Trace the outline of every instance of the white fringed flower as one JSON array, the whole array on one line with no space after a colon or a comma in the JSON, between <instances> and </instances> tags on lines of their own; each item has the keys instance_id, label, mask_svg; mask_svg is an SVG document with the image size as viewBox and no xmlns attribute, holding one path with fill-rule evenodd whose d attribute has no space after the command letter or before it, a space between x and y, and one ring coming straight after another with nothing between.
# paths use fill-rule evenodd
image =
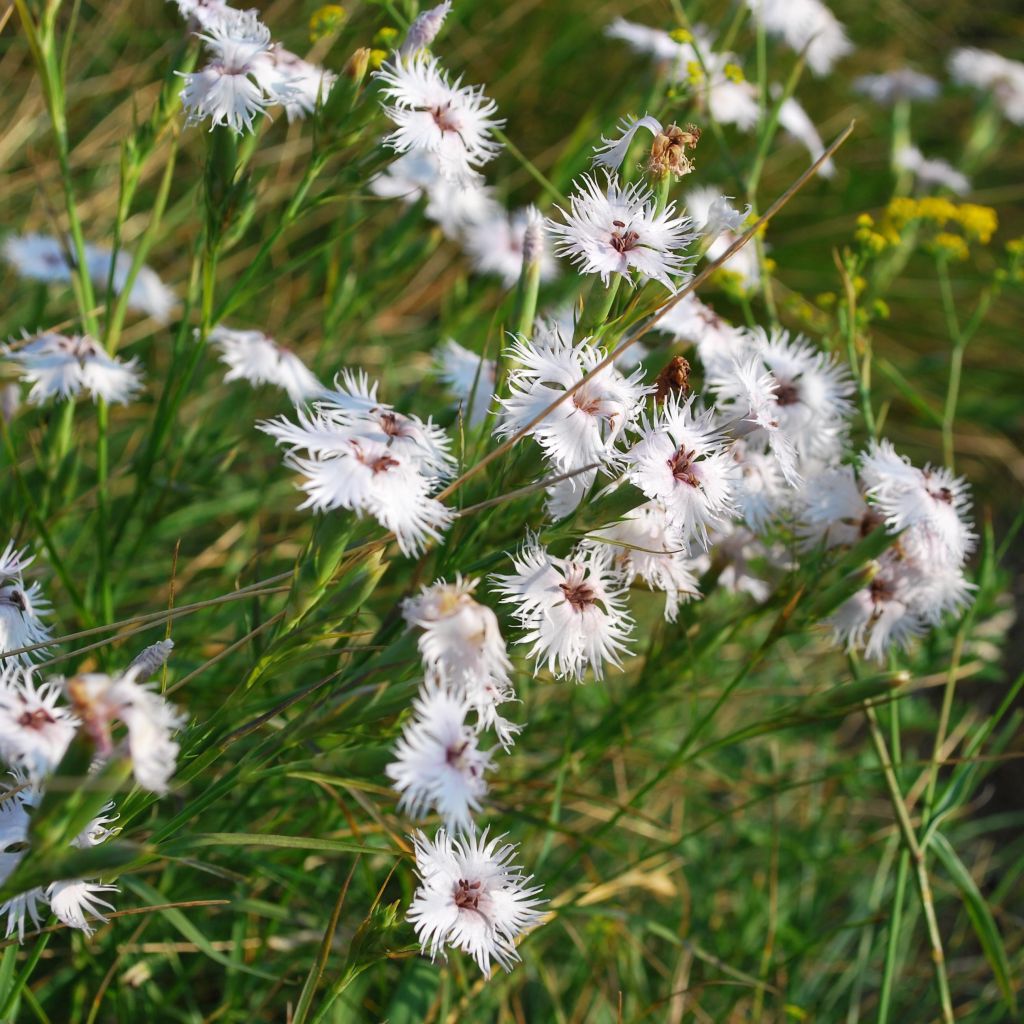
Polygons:
<instances>
[{"instance_id":1,"label":"white fringed flower","mask_svg":"<svg viewBox=\"0 0 1024 1024\"><path fill-rule=\"evenodd\" d=\"M180 95L190 126L210 118L211 130L218 125L227 126L237 133L254 130L253 121L256 116L265 112L268 106L277 103L299 102L272 57L273 46L269 29L254 16L247 16L240 13L225 21L215 20L199 34L211 55L211 61L197 73L180 73L185 83Z\"/></svg>"},{"instance_id":2,"label":"white fringed flower","mask_svg":"<svg viewBox=\"0 0 1024 1024\"><path fill-rule=\"evenodd\" d=\"M489 975L492 959L508 972L520 958L515 945L516 939L541 922L539 887L531 887L532 876L526 876L514 862L516 846L502 842L503 836L489 839L486 828L482 834L469 833L453 838L442 828L432 842L419 830L412 837L416 854L417 870L421 881L407 913L407 920L414 926L423 951L435 959L448 945L471 955L485 975Z\"/></svg>"},{"instance_id":3,"label":"white fringed flower","mask_svg":"<svg viewBox=\"0 0 1024 1024\"><path fill-rule=\"evenodd\" d=\"M85 391L95 400L101 398L110 403L128 403L142 387L141 373L136 358L124 361L110 355L90 336L67 336L54 333L47 333L4 350L5 357L20 368L22 382L32 384L28 397L30 402L39 405L52 398L67 400Z\"/></svg>"},{"instance_id":4,"label":"white fringed flower","mask_svg":"<svg viewBox=\"0 0 1024 1024\"><path fill-rule=\"evenodd\" d=\"M504 602L514 605L514 614L527 633L518 643L533 645L528 654L559 678L569 677L580 682L589 666L598 680L603 678L605 661L618 668L621 656L629 653L627 644L634 624L626 608L627 591L621 574L612 565L612 552L606 548L578 547L566 558L555 558L531 536L513 559L514 573L494 575L493 579Z\"/></svg>"},{"instance_id":5,"label":"white fringed flower","mask_svg":"<svg viewBox=\"0 0 1024 1024\"><path fill-rule=\"evenodd\" d=\"M2 251L4 259L23 277L48 283L69 283L72 277L68 254L71 249L71 241L66 242L67 248L55 237L36 234L9 236L4 240ZM177 297L150 267L144 265L139 268L131 287L127 302L128 308L142 312L161 323L166 323L171 317L177 305ZM87 272L96 287L105 289L110 275L112 253L109 249L87 243L85 247L85 263ZM132 254L121 250L115 259L112 280L114 293L120 295L127 285L133 260Z\"/></svg>"},{"instance_id":6,"label":"white fringed flower","mask_svg":"<svg viewBox=\"0 0 1024 1024\"><path fill-rule=\"evenodd\" d=\"M421 150L436 156L442 175L458 182L471 183L479 179L479 168L495 157L501 148L491 134L505 122L494 117L498 106L483 94L482 87L462 86L459 79L452 85L435 58L421 54L409 59L396 58L383 66L376 76L381 85L382 96L392 102L383 109L397 127L384 142L400 153Z\"/></svg>"},{"instance_id":7,"label":"white fringed flower","mask_svg":"<svg viewBox=\"0 0 1024 1024\"><path fill-rule=\"evenodd\" d=\"M735 514L735 464L725 445L725 439L714 423L714 411L695 409L694 395L684 400L673 394L657 411L653 417L643 417L640 441L626 453L627 476L648 498L659 501L665 509L668 521L679 530L685 543L696 542L707 548L709 530L726 522Z\"/></svg>"},{"instance_id":8,"label":"white fringed flower","mask_svg":"<svg viewBox=\"0 0 1024 1024\"><path fill-rule=\"evenodd\" d=\"M960 84L969 86L994 97L1004 116L1014 124L1024 125L1024 63L1006 58L996 53L976 48L959 48L950 56L949 67L953 79Z\"/></svg>"},{"instance_id":9,"label":"white fringed flower","mask_svg":"<svg viewBox=\"0 0 1024 1024\"><path fill-rule=\"evenodd\" d=\"M421 818L432 809L441 815L447 828L454 830L470 830L473 826L472 814L479 811L487 789L485 773L492 768L492 754L479 748L477 732L465 720L471 709L468 701L442 685L427 682L413 703L413 717L406 725L395 747L395 759L384 771L400 795L399 809L413 817Z\"/></svg>"},{"instance_id":10,"label":"white fringed flower","mask_svg":"<svg viewBox=\"0 0 1024 1024\"><path fill-rule=\"evenodd\" d=\"M75 711L94 743L99 757L106 760L116 752L112 731L114 721L121 721L127 730L126 745L136 782L143 788L158 794L167 792L169 781L175 770L179 746L172 736L186 725L187 718L150 686L143 682L170 653L169 641L146 650L152 657L136 660L123 674L114 677L99 673L84 673L67 680L64 685Z\"/></svg>"},{"instance_id":11,"label":"white fringed flower","mask_svg":"<svg viewBox=\"0 0 1024 1024\"><path fill-rule=\"evenodd\" d=\"M332 391L325 391L310 413L298 407L296 424L284 417L258 424L259 428L290 449L284 463L300 473L307 498L300 508L311 507L321 512L341 508L372 516L395 535L404 554L413 555L422 551L430 539L439 539L455 514L430 496L442 477L448 475L453 465L449 441L444 432L430 422L397 412L376 398L376 384L371 385L365 374L341 373ZM304 449L308 458L296 454Z\"/></svg>"},{"instance_id":12,"label":"white fringed flower","mask_svg":"<svg viewBox=\"0 0 1024 1024\"><path fill-rule=\"evenodd\" d=\"M919 186L928 187L935 186L948 189L959 196L968 193L971 188L970 179L946 161L938 158L926 158L916 146L908 145L898 150L893 157L893 163L897 170L910 172Z\"/></svg>"},{"instance_id":13,"label":"white fringed flower","mask_svg":"<svg viewBox=\"0 0 1024 1024\"><path fill-rule=\"evenodd\" d=\"M7 652L46 643L51 637L51 630L43 622L41 616L49 614L50 606L37 582L25 586L24 571L34 559L25 548L18 550L10 540L0 555L0 666L4 663L3 655ZM27 665L44 655L46 649L40 648L34 651L27 651L15 656L18 662Z\"/></svg>"},{"instance_id":14,"label":"white fringed flower","mask_svg":"<svg viewBox=\"0 0 1024 1024\"><path fill-rule=\"evenodd\" d=\"M492 610L476 601L472 595L479 581L464 580L459 576L453 585L440 580L417 595L402 602L402 612L406 621L422 630L418 640L418 646L427 672L465 700L477 717L476 730L494 728L502 746L509 748L520 728L499 715L500 704L515 700L515 693L510 679L511 665L497 618Z\"/></svg>"},{"instance_id":15,"label":"white fringed flower","mask_svg":"<svg viewBox=\"0 0 1024 1024\"><path fill-rule=\"evenodd\" d=\"M462 239L465 250L475 270L479 273L500 277L506 288L511 288L520 278L524 263L526 238L529 227L541 225L542 219L536 207L529 207L510 213L499 206L490 208L489 215L468 222L463 229ZM540 232L541 244L539 257L541 282L552 279L557 274L557 265Z\"/></svg>"},{"instance_id":16,"label":"white fringed flower","mask_svg":"<svg viewBox=\"0 0 1024 1024\"><path fill-rule=\"evenodd\" d=\"M694 566L680 531L670 523L663 507L655 502L649 502L626 513L619 522L594 532L592 541L608 547L614 553L615 563L623 573L625 583L630 586L637 577L644 580L651 589L665 592L665 620L675 623L680 603L700 595Z\"/></svg>"},{"instance_id":17,"label":"white fringed flower","mask_svg":"<svg viewBox=\"0 0 1024 1024\"><path fill-rule=\"evenodd\" d=\"M800 482L796 459L835 460L841 453L853 408L850 398L854 386L847 368L833 357L815 348L801 335L792 340L787 332L756 329L746 332L752 355L727 367L718 368L708 376L709 387L716 393L721 414L736 418L751 444L762 443L773 451L787 480L794 485Z\"/></svg>"},{"instance_id":18,"label":"white fringed flower","mask_svg":"<svg viewBox=\"0 0 1024 1024\"><path fill-rule=\"evenodd\" d=\"M441 378L460 401L468 426L473 427L484 421L493 401L496 382L496 362L470 351L452 339L448 339L440 348L437 355L437 364Z\"/></svg>"},{"instance_id":19,"label":"white fringed flower","mask_svg":"<svg viewBox=\"0 0 1024 1024\"><path fill-rule=\"evenodd\" d=\"M928 101L936 99L940 92L940 83L932 77L910 68L901 68L890 72L860 76L853 83L854 89L879 104L889 106L901 101Z\"/></svg>"},{"instance_id":20,"label":"white fringed flower","mask_svg":"<svg viewBox=\"0 0 1024 1024\"><path fill-rule=\"evenodd\" d=\"M75 733L78 723L68 709L58 704L61 694L60 688L52 683L35 683L30 670L18 665L13 665L0 671L0 756L10 767L23 770L33 782L41 781L55 769L63 757Z\"/></svg>"},{"instance_id":21,"label":"white fringed flower","mask_svg":"<svg viewBox=\"0 0 1024 1024\"><path fill-rule=\"evenodd\" d=\"M45 895L55 916L65 925L81 930L87 935L92 935L94 927L87 918L86 913L102 923L107 923L107 918L103 916L102 910L114 910L113 905L99 897L99 893L118 892L119 888L115 885L106 885L78 879L55 882L47 887Z\"/></svg>"},{"instance_id":22,"label":"white fringed flower","mask_svg":"<svg viewBox=\"0 0 1024 1024\"><path fill-rule=\"evenodd\" d=\"M585 273L597 273L607 287L612 273L621 275L633 284L633 272L658 281L671 291L676 289L675 278L684 274L691 261L679 252L690 244L694 237L687 219L674 216L676 206L671 202L662 212L656 212L653 193L639 182L621 186L616 178L608 176L604 191L590 175L584 175L578 191L570 197L570 211L562 211L566 223L548 222L558 241L556 252L559 256L568 256Z\"/></svg>"},{"instance_id":23,"label":"white fringed flower","mask_svg":"<svg viewBox=\"0 0 1024 1024\"><path fill-rule=\"evenodd\" d=\"M820 0L746 0L748 8L770 35L780 37L795 53L803 53L808 65L814 73L820 76L829 73L836 62L851 52L853 48L842 25Z\"/></svg>"},{"instance_id":24,"label":"white fringed flower","mask_svg":"<svg viewBox=\"0 0 1024 1024\"><path fill-rule=\"evenodd\" d=\"M861 459L861 478L872 501L892 531L912 531L910 541L929 548L936 557L947 563L958 567L973 548L976 539L968 517L971 501L966 482L943 467L926 466L923 470L916 468L904 457L897 454L889 441L874 443Z\"/></svg>"},{"instance_id":25,"label":"white fringed flower","mask_svg":"<svg viewBox=\"0 0 1024 1024\"><path fill-rule=\"evenodd\" d=\"M324 392L323 385L294 352L258 330L238 330L218 325L209 332L209 338L221 351L221 361L230 368L224 378L225 382L242 379L256 385L271 384L284 389L295 404Z\"/></svg>"},{"instance_id":26,"label":"white fringed flower","mask_svg":"<svg viewBox=\"0 0 1024 1024\"><path fill-rule=\"evenodd\" d=\"M543 419L529 430L554 468L565 473L616 460L616 446L641 414L643 401L650 389L642 383L642 367L627 377L612 364L592 372L606 357L606 352L585 339L574 345L553 323L536 332L534 339L516 338L507 353L515 365L508 375L509 398L499 400L503 411L497 434L505 437L519 432L575 385L587 378L580 388L545 415Z\"/></svg>"}]
</instances>

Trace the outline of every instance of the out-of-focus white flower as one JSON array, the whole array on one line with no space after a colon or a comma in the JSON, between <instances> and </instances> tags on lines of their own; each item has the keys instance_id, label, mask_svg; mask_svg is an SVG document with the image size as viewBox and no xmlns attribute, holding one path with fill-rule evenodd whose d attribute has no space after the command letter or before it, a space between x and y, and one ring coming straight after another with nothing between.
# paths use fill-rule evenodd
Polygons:
<instances>
[{"instance_id":1,"label":"out-of-focus white flower","mask_svg":"<svg viewBox=\"0 0 1024 1024\"><path fill-rule=\"evenodd\" d=\"M735 494L737 507L745 523L756 533L763 532L770 522L778 518L789 507L792 497L792 489L784 474L776 457L757 446L740 439L732 445L731 452L736 464Z\"/></svg>"},{"instance_id":2,"label":"out-of-focus white flower","mask_svg":"<svg viewBox=\"0 0 1024 1024\"><path fill-rule=\"evenodd\" d=\"M320 512L340 508L371 515L395 535L403 552L408 555L420 553L431 538L438 540L455 515L429 495L453 464L448 438L434 424L398 413L376 399L376 384L371 386L366 376L343 372L333 391L324 392L310 414L301 408L296 409L297 425L284 417L258 424L259 428L290 449L284 462L303 476L302 488L308 496L301 508L313 507ZM295 454L305 449L308 459Z\"/></svg>"},{"instance_id":3,"label":"out-of-focus white flower","mask_svg":"<svg viewBox=\"0 0 1024 1024\"><path fill-rule=\"evenodd\" d=\"M665 509L669 523L679 530L685 543L697 542L706 548L709 530L727 521L735 512L734 486L735 464L725 445L725 439L714 424L714 410L695 409L695 396L682 400L679 395L671 395L652 418L643 417L640 441L626 453L628 479L649 498L659 501Z\"/></svg>"},{"instance_id":4,"label":"out-of-focus white flower","mask_svg":"<svg viewBox=\"0 0 1024 1024\"><path fill-rule=\"evenodd\" d=\"M423 48L429 47L438 34L448 13L451 9L451 0L445 0L441 4L420 13L411 24L399 52L400 57L407 57L415 54Z\"/></svg>"},{"instance_id":5,"label":"out-of-focus white flower","mask_svg":"<svg viewBox=\"0 0 1024 1024\"><path fill-rule=\"evenodd\" d=\"M337 79L336 74L306 60L275 43L270 50L270 60L280 79L274 93L284 105L288 122L304 119L316 109L317 102L324 104Z\"/></svg>"},{"instance_id":6,"label":"out-of-focus white flower","mask_svg":"<svg viewBox=\"0 0 1024 1024\"><path fill-rule=\"evenodd\" d=\"M18 665L13 665L0 671L0 756L10 767L24 770L32 781L39 781L52 772L61 761L77 728L77 721L66 708L58 704L61 694L59 687L52 683L35 684L30 670Z\"/></svg>"},{"instance_id":7,"label":"out-of-focus white flower","mask_svg":"<svg viewBox=\"0 0 1024 1024\"><path fill-rule=\"evenodd\" d=\"M706 77L698 85L698 94L712 119L718 123L735 125L739 131L749 132L754 129L760 120L760 107L755 86L746 80L735 80L726 73L726 67L736 62L735 54L710 54L705 56Z\"/></svg>"},{"instance_id":8,"label":"out-of-focus white flower","mask_svg":"<svg viewBox=\"0 0 1024 1024\"><path fill-rule=\"evenodd\" d=\"M409 59L396 58L382 67L375 77L381 82L381 94L392 103L383 109L397 127L384 141L399 153L422 150L436 156L442 175L463 184L479 180L479 168L495 157L501 148L490 134L505 122L494 117L498 106L483 94L482 87L462 86L459 79L452 85L435 58L421 54Z\"/></svg>"},{"instance_id":9,"label":"out-of-focus white flower","mask_svg":"<svg viewBox=\"0 0 1024 1024\"><path fill-rule=\"evenodd\" d=\"M507 971L520 959L515 944L517 938L540 922L541 888L529 886L532 879L513 863L517 847L501 841L505 837L489 838L487 829L481 834L469 833L453 838L442 828L431 843L420 830L412 836L416 855L417 869L421 881L407 913L407 920L414 926L423 951L435 959L445 946L459 949L473 957L485 976L490 973L492 959Z\"/></svg>"},{"instance_id":10,"label":"out-of-focus white flower","mask_svg":"<svg viewBox=\"0 0 1024 1024\"><path fill-rule=\"evenodd\" d=\"M720 194L715 194L713 187L703 186L688 193L688 202L692 202L692 207L688 206L688 210L695 229L708 240L713 241L721 234L727 232L734 237L740 233L751 210L749 203L741 213L730 205L730 197Z\"/></svg>"},{"instance_id":11,"label":"out-of-focus white flower","mask_svg":"<svg viewBox=\"0 0 1024 1024\"><path fill-rule=\"evenodd\" d=\"M243 379L255 385L272 384L285 390L294 403L298 403L324 392L323 385L292 350L280 345L271 338L257 330L239 330L218 325L209 332L209 338L221 351L221 361L230 368L224 378L226 382Z\"/></svg>"},{"instance_id":12,"label":"out-of-focus white flower","mask_svg":"<svg viewBox=\"0 0 1024 1024\"><path fill-rule=\"evenodd\" d=\"M500 277L505 287L510 288L519 280L524 262L527 231L543 222L535 206L509 213L499 206L491 208L490 215L478 220L469 221L463 229L463 245L476 272ZM551 279L557 274L557 266L541 232L540 265L540 278L543 282Z\"/></svg>"},{"instance_id":13,"label":"out-of-focus white flower","mask_svg":"<svg viewBox=\"0 0 1024 1024\"><path fill-rule=\"evenodd\" d=\"M469 426L473 427L484 421L492 403L496 384L496 362L473 353L452 339L448 339L438 350L437 359L440 375L450 390L460 399Z\"/></svg>"},{"instance_id":14,"label":"out-of-focus white flower","mask_svg":"<svg viewBox=\"0 0 1024 1024\"><path fill-rule=\"evenodd\" d=\"M752 292L760 286L761 271L755 246L749 243L726 260L721 269L731 275L735 275L744 292ZM722 198L721 190L712 185L703 185L690 190L684 196L685 209L693 225L707 225L715 219L714 207ZM718 233L707 247L705 257L710 262L717 260L729 249L739 236L727 228Z\"/></svg>"},{"instance_id":15,"label":"out-of-focus white flower","mask_svg":"<svg viewBox=\"0 0 1024 1024\"><path fill-rule=\"evenodd\" d=\"M475 182L454 182L442 174L437 157L425 150L410 150L395 159L386 170L370 180L369 187L374 194L386 198L397 198L409 205L426 196L425 216L438 225L446 237L453 240L462 238L465 230L477 223L491 221L506 215L502 206L494 197L492 189Z\"/></svg>"},{"instance_id":16,"label":"out-of-focus white flower","mask_svg":"<svg viewBox=\"0 0 1024 1024\"><path fill-rule=\"evenodd\" d=\"M677 287L673 278L684 274L690 262L681 252L693 239L689 220L675 216L675 204L671 203L659 214L650 190L639 182L621 186L616 178L608 175L606 190L602 190L594 178L584 174L579 189L570 198L570 211L562 211L566 223L548 221L558 241L557 255L570 257L583 273L597 273L607 287L611 274L618 273L632 283L634 272L659 281L672 292Z\"/></svg>"},{"instance_id":17,"label":"out-of-focus white flower","mask_svg":"<svg viewBox=\"0 0 1024 1024\"><path fill-rule=\"evenodd\" d=\"M959 48L952 53L949 62L950 73L956 82L979 90L994 97L1004 116L1014 124L1024 124L1024 63L1008 59L996 53L976 48Z\"/></svg>"},{"instance_id":18,"label":"out-of-focus white flower","mask_svg":"<svg viewBox=\"0 0 1024 1024\"><path fill-rule=\"evenodd\" d=\"M743 333L719 315L691 292L674 303L656 322L654 329L673 335L677 340L695 345L698 356L705 369L709 372L722 365L727 366L748 351L749 343Z\"/></svg>"},{"instance_id":19,"label":"out-of-focus white flower","mask_svg":"<svg viewBox=\"0 0 1024 1024\"><path fill-rule=\"evenodd\" d=\"M636 52L650 56L660 62L668 64L676 77L685 74L687 64L696 59L696 53L689 44L675 41L667 32L617 17L606 27L605 32L607 36L624 42Z\"/></svg>"},{"instance_id":20,"label":"out-of-focus white flower","mask_svg":"<svg viewBox=\"0 0 1024 1024\"><path fill-rule=\"evenodd\" d=\"M810 547L823 543L825 547L852 546L881 524L882 518L869 506L859 485L853 467L848 465L824 467L805 477L796 499L796 529Z\"/></svg>"},{"instance_id":21,"label":"out-of-focus white flower","mask_svg":"<svg viewBox=\"0 0 1024 1024\"><path fill-rule=\"evenodd\" d=\"M240 10L232 7L223 0L174 0L182 17L203 28L209 28L216 25L228 25L239 17L255 17L259 13L254 9Z\"/></svg>"},{"instance_id":22,"label":"out-of-focus white flower","mask_svg":"<svg viewBox=\"0 0 1024 1024\"><path fill-rule=\"evenodd\" d=\"M948 189L958 195L966 194L971 188L970 179L946 161L938 158L926 158L916 146L908 145L903 147L894 154L894 164L897 169L911 173L920 187L937 186Z\"/></svg>"},{"instance_id":23,"label":"out-of-focus white flower","mask_svg":"<svg viewBox=\"0 0 1024 1024\"><path fill-rule=\"evenodd\" d=\"M807 149L812 163L818 160L824 152L825 148L818 132L805 110L791 95L785 99L780 106L778 114L778 123L787 133L799 142ZM830 157L819 166L816 173L823 178L832 178L835 174L835 165Z\"/></svg>"},{"instance_id":24,"label":"out-of-focus white flower","mask_svg":"<svg viewBox=\"0 0 1024 1024\"><path fill-rule=\"evenodd\" d=\"M934 100L940 93L940 84L936 79L910 68L901 68L890 72L860 76L853 83L854 89L879 104L889 106L903 100L912 101L916 100L927 101Z\"/></svg>"},{"instance_id":25,"label":"out-of-focus white flower","mask_svg":"<svg viewBox=\"0 0 1024 1024\"><path fill-rule=\"evenodd\" d=\"M746 0L748 8L769 34L780 38L796 53L804 52L808 67L819 76L829 73L836 62L851 52L853 48L842 25L820 0Z\"/></svg>"},{"instance_id":26,"label":"out-of-focus white flower","mask_svg":"<svg viewBox=\"0 0 1024 1024\"><path fill-rule=\"evenodd\" d=\"M670 523L663 507L656 502L649 502L626 513L619 522L594 532L592 541L608 547L614 554L615 562L622 572L627 586L640 576L651 589L665 592L665 620L675 623L680 602L699 596L699 588L692 561L680 531Z\"/></svg>"},{"instance_id":27,"label":"out-of-focus white flower","mask_svg":"<svg viewBox=\"0 0 1024 1024\"><path fill-rule=\"evenodd\" d=\"M516 338L507 354L516 364L507 377L509 397L501 400L502 414L498 436L510 436L526 428L540 413L586 377L585 383L568 398L557 405L529 430L555 468L567 472L605 463L616 458L616 446L629 426L637 421L648 389L642 382L643 372L640 368L626 378L613 364L593 372L606 356L606 352L585 339L576 344L562 336L556 325L550 324L531 340Z\"/></svg>"},{"instance_id":28,"label":"out-of-focus white flower","mask_svg":"<svg viewBox=\"0 0 1024 1024\"><path fill-rule=\"evenodd\" d=\"M6 347L2 355L20 368L22 381L32 384L28 397L30 402L39 405L52 398L66 400L76 396L84 390L95 400L101 398L110 403L128 403L143 386L137 359L123 361L110 355L92 338L86 335L67 336L54 333L47 333L20 344L16 348Z\"/></svg>"},{"instance_id":29,"label":"out-of-focus white flower","mask_svg":"<svg viewBox=\"0 0 1024 1024\"><path fill-rule=\"evenodd\" d=\"M185 725L187 718L152 688L138 681L152 672L147 663L137 662L134 667L117 676L95 673L80 674L66 681L64 687L75 711L95 745L99 757L106 760L116 752L111 727L118 720L127 728L127 751L136 781L145 789L158 794L165 793L176 766L179 744L171 737ZM164 646L160 651L166 655L170 650Z\"/></svg>"},{"instance_id":30,"label":"out-of-focus white flower","mask_svg":"<svg viewBox=\"0 0 1024 1024\"><path fill-rule=\"evenodd\" d=\"M210 62L196 73L179 73L186 83L180 95L190 126L210 118L211 128L223 124L238 133L253 131L253 119L271 104L294 102L301 103L272 57L273 46L269 29L254 16L240 15L226 20L214 20L199 34L211 55Z\"/></svg>"},{"instance_id":31,"label":"out-of-focus white flower","mask_svg":"<svg viewBox=\"0 0 1024 1024\"><path fill-rule=\"evenodd\" d=\"M476 730L493 727L502 745L509 748L520 727L504 719L498 712L499 705L516 699L510 678L511 666L496 616L492 610L476 601L472 595L478 581L458 578L453 585L440 580L414 597L403 600L402 611L406 621L422 630L418 645L425 666L432 675L466 701L477 715Z\"/></svg>"},{"instance_id":32,"label":"out-of-focus white flower","mask_svg":"<svg viewBox=\"0 0 1024 1024\"><path fill-rule=\"evenodd\" d=\"M578 547L566 558L555 558L531 536L513 559L514 573L492 577L503 600L514 605L514 613L527 633L519 642L533 645L528 655L537 659L559 678L568 677L581 681L588 666L599 681L603 676L605 661L618 667L621 655L628 653L627 642L634 624L626 609L627 592L622 576L612 565L612 552L606 548Z\"/></svg>"},{"instance_id":33,"label":"out-of-focus white flower","mask_svg":"<svg viewBox=\"0 0 1024 1024\"><path fill-rule=\"evenodd\" d=\"M51 639L51 632L40 617L49 613L50 607L37 581L25 586L24 571L35 557L28 554L28 548L17 550L11 540L0 554L0 666L4 663L3 653L45 643ZM27 666L44 654L44 647L34 651L26 651L16 656L17 661Z\"/></svg>"},{"instance_id":34,"label":"out-of-focus white flower","mask_svg":"<svg viewBox=\"0 0 1024 1024\"><path fill-rule=\"evenodd\" d=\"M48 283L70 282L71 278L71 266L67 251L58 238L37 234L20 236L10 235L3 241L3 257L21 276ZM128 307L147 314L162 324L168 321L177 305L177 298L150 267L144 265L139 268L128 296ZM88 275L97 287L105 288L109 278L112 254L110 249L87 243L85 247L85 264ZM133 260L130 253L119 251L115 260L112 281L115 294L121 294L127 284Z\"/></svg>"},{"instance_id":35,"label":"out-of-focus white flower","mask_svg":"<svg viewBox=\"0 0 1024 1024\"><path fill-rule=\"evenodd\" d=\"M427 683L413 703L414 717L407 723L395 747L395 759L384 771L400 795L399 808L414 817L421 818L432 808L441 815L447 828L454 830L469 830L473 828L472 813L480 811L480 802L487 792L485 773L493 767L491 752L478 749L477 733L465 720L471 709L467 700L443 686Z\"/></svg>"}]
</instances>

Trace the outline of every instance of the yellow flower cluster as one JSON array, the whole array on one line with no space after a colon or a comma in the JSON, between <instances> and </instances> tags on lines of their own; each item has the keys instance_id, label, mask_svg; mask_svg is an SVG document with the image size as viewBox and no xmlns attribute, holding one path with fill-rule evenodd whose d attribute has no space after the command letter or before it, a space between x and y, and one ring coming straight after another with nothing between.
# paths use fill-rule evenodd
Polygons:
<instances>
[{"instance_id":1,"label":"yellow flower cluster","mask_svg":"<svg viewBox=\"0 0 1024 1024\"><path fill-rule=\"evenodd\" d=\"M310 41L314 43L333 32L340 27L346 16L344 8L338 5L328 4L317 9L312 15L309 22L309 29Z\"/></svg>"},{"instance_id":2,"label":"yellow flower cluster","mask_svg":"<svg viewBox=\"0 0 1024 1024\"><path fill-rule=\"evenodd\" d=\"M970 243L989 244L998 226L998 219L995 209L971 203L958 203L944 197L925 197L918 199L899 197L890 201L880 221L865 213L858 216L854 239L876 256L889 247L899 244L904 231L913 224L923 227L930 232L922 241L925 248L948 259L963 260L968 257Z\"/></svg>"}]
</instances>

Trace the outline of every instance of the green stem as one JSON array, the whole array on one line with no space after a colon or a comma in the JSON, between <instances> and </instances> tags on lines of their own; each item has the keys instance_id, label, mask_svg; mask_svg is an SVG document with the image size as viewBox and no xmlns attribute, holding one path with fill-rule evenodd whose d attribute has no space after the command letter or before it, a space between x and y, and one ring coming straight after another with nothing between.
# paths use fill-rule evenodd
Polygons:
<instances>
[{"instance_id":1,"label":"green stem","mask_svg":"<svg viewBox=\"0 0 1024 1024\"><path fill-rule=\"evenodd\" d=\"M931 889L924 858L896 777L892 761L873 706L865 704L864 709L869 725L873 745L883 772L891 803L895 812L905 850L913 864L915 881L926 924L936 985L944 1024L953 1024L954 1018L943 949L937 921Z\"/></svg>"}]
</instances>

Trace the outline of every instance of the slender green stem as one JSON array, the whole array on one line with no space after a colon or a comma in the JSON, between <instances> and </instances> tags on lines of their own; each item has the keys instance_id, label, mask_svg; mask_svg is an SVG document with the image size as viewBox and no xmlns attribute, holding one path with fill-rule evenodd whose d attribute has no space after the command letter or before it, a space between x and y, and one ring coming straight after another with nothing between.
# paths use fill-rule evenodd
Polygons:
<instances>
[{"instance_id":1,"label":"slender green stem","mask_svg":"<svg viewBox=\"0 0 1024 1024\"><path fill-rule=\"evenodd\" d=\"M942 942L935 913L934 904L923 851L921 849L896 777L892 761L873 706L865 704L864 709L869 725L873 745L880 764L899 827L905 849L913 864L916 885L926 924L936 985L944 1024L952 1024L954 1018Z\"/></svg>"}]
</instances>

